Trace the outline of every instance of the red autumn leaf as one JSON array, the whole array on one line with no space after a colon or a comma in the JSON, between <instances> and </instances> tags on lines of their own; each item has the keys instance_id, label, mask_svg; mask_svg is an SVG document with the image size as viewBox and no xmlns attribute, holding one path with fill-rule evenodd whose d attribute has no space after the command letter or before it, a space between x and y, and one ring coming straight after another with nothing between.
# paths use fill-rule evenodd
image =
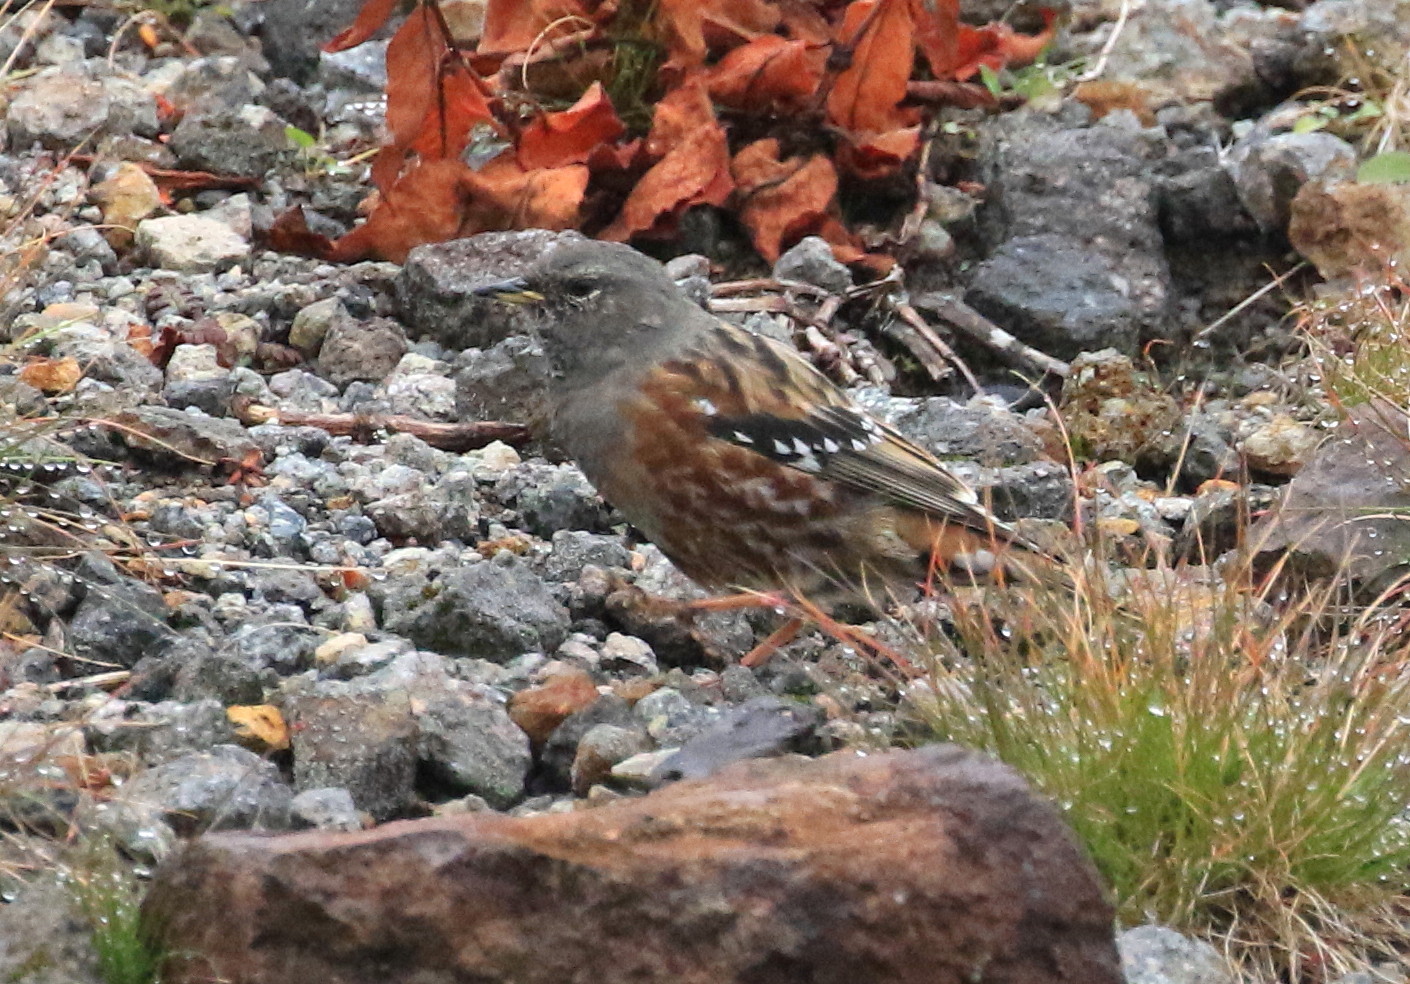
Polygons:
<instances>
[{"instance_id":1,"label":"red autumn leaf","mask_svg":"<svg viewBox=\"0 0 1410 984\"><path fill-rule=\"evenodd\" d=\"M837 76L828 97L828 112L831 119L845 129L866 133L890 131L913 123L914 114L899 107L906 94L906 88L914 63L914 31L907 0L856 0L848 8L837 36L840 45L855 44L851 65Z\"/></svg>"},{"instance_id":2,"label":"red autumn leaf","mask_svg":"<svg viewBox=\"0 0 1410 984\"><path fill-rule=\"evenodd\" d=\"M722 205L734 189L729 168L730 158L726 136L717 123L692 130L658 162L647 171L632 189L615 220L598 235L603 239L624 241L637 234L660 235L673 232L681 215L690 207L703 204Z\"/></svg>"},{"instance_id":3,"label":"red autumn leaf","mask_svg":"<svg viewBox=\"0 0 1410 984\"><path fill-rule=\"evenodd\" d=\"M613 178L646 168L649 162L642 160L643 140L635 139L623 144L599 144L590 154L586 163L594 179Z\"/></svg>"},{"instance_id":4,"label":"red autumn leaf","mask_svg":"<svg viewBox=\"0 0 1410 984\"><path fill-rule=\"evenodd\" d=\"M408 17L390 40L385 57L387 77L385 122L395 147L408 147L415 141L436 100L436 82L444 45L428 7L418 6Z\"/></svg>"},{"instance_id":5,"label":"red autumn leaf","mask_svg":"<svg viewBox=\"0 0 1410 984\"><path fill-rule=\"evenodd\" d=\"M645 153L659 159L679 145L692 134L702 129L719 129L709 93L701 76L697 74L689 77L660 100L654 108L652 126L644 145Z\"/></svg>"},{"instance_id":6,"label":"red autumn leaf","mask_svg":"<svg viewBox=\"0 0 1410 984\"><path fill-rule=\"evenodd\" d=\"M814 4L804 0L778 0L777 5L780 11L780 27L786 36L792 39L801 40L811 45L831 45L833 38L831 27L826 19Z\"/></svg>"},{"instance_id":7,"label":"red autumn leaf","mask_svg":"<svg viewBox=\"0 0 1410 984\"><path fill-rule=\"evenodd\" d=\"M523 169L530 170L587 162L596 146L613 142L626 131L600 83L594 82L575 105L564 111L545 114L535 119L523 129L517 147L517 158Z\"/></svg>"},{"instance_id":8,"label":"red autumn leaf","mask_svg":"<svg viewBox=\"0 0 1410 984\"><path fill-rule=\"evenodd\" d=\"M703 64L710 50L725 50L774 31L780 22L780 13L776 5L765 0L656 0L656 22L667 30L670 55L669 65L679 68L689 69Z\"/></svg>"},{"instance_id":9,"label":"red autumn leaf","mask_svg":"<svg viewBox=\"0 0 1410 984\"><path fill-rule=\"evenodd\" d=\"M466 204L456 236L467 236L480 232L530 228L565 229L576 227L589 176L587 167L575 164L561 167L523 170L510 154L503 154L478 171L468 171L460 178Z\"/></svg>"},{"instance_id":10,"label":"red autumn leaf","mask_svg":"<svg viewBox=\"0 0 1410 984\"><path fill-rule=\"evenodd\" d=\"M473 77L465 65L451 60L440 80L440 95L432 100L432 104L411 147L422 159L457 158L467 145L472 128L478 123L495 121L490 106L483 93L480 81Z\"/></svg>"},{"instance_id":11,"label":"red autumn leaf","mask_svg":"<svg viewBox=\"0 0 1410 984\"><path fill-rule=\"evenodd\" d=\"M957 63L953 72L955 78L962 81L977 74L981 66L997 70L1007 65L1022 65L1033 61L1051 41L1056 32L1057 14L1045 7L1041 12L1045 23L1044 30L1035 35L1020 35L1006 24L996 23L978 29L961 24L958 40Z\"/></svg>"},{"instance_id":12,"label":"red autumn leaf","mask_svg":"<svg viewBox=\"0 0 1410 984\"><path fill-rule=\"evenodd\" d=\"M909 0L917 44L928 63L936 80L951 80L958 64L959 0Z\"/></svg>"},{"instance_id":13,"label":"red autumn leaf","mask_svg":"<svg viewBox=\"0 0 1410 984\"><path fill-rule=\"evenodd\" d=\"M421 161L403 173L387 191L366 222L333 243L328 259L346 263L372 257L401 264L411 248L424 243L446 241L457 234L465 206L465 190L461 181L470 170L459 160Z\"/></svg>"},{"instance_id":14,"label":"red autumn leaf","mask_svg":"<svg viewBox=\"0 0 1410 984\"><path fill-rule=\"evenodd\" d=\"M869 134L855 141L841 144L838 149L837 160L845 171L864 180L874 180L892 175L917 151L920 141L920 127L912 127L879 134Z\"/></svg>"},{"instance_id":15,"label":"red autumn leaf","mask_svg":"<svg viewBox=\"0 0 1410 984\"><path fill-rule=\"evenodd\" d=\"M810 48L804 41L790 40L771 34L762 36L728 53L707 75L710 96L719 104L733 108L757 111L797 111L810 102L822 79L826 53L820 48Z\"/></svg>"},{"instance_id":16,"label":"red autumn leaf","mask_svg":"<svg viewBox=\"0 0 1410 984\"><path fill-rule=\"evenodd\" d=\"M544 32L550 25L561 21L564 33L579 30L590 23L584 5L578 0L491 0L486 7L484 25L477 49L479 54L500 55L526 51L537 42L541 44L549 38Z\"/></svg>"},{"instance_id":17,"label":"red autumn leaf","mask_svg":"<svg viewBox=\"0 0 1410 984\"><path fill-rule=\"evenodd\" d=\"M866 252L859 244L858 238L835 216L827 216L814 233L828 242L836 259L840 262L850 265L859 264L878 276L882 276L894 266L895 260L883 254Z\"/></svg>"},{"instance_id":18,"label":"red autumn leaf","mask_svg":"<svg viewBox=\"0 0 1410 984\"><path fill-rule=\"evenodd\" d=\"M294 206L277 216L266 233L267 248L278 252L321 259L328 258L332 243L328 237L310 230L302 206Z\"/></svg>"},{"instance_id":19,"label":"red autumn leaf","mask_svg":"<svg viewBox=\"0 0 1410 984\"><path fill-rule=\"evenodd\" d=\"M357 46L368 40L379 31L397 7L398 0L366 0L355 19L354 23L322 46L324 52L333 53Z\"/></svg>"},{"instance_id":20,"label":"red autumn leaf","mask_svg":"<svg viewBox=\"0 0 1410 984\"><path fill-rule=\"evenodd\" d=\"M785 247L821 228L833 205L837 189L837 175L831 161L820 153L806 159L779 160L780 141L769 137L748 145L735 156L730 169L739 189L740 215L758 252L770 263L774 262Z\"/></svg>"}]
</instances>

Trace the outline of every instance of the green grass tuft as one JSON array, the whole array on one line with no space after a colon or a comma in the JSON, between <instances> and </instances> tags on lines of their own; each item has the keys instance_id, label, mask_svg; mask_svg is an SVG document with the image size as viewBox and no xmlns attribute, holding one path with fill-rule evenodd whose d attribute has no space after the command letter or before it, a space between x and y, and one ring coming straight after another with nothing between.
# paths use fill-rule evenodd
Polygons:
<instances>
[{"instance_id":1,"label":"green grass tuft","mask_svg":"<svg viewBox=\"0 0 1410 984\"><path fill-rule=\"evenodd\" d=\"M91 938L104 984L154 984L159 978L163 957L145 932L141 916L141 892L135 875L108 859L68 870L75 906L91 930Z\"/></svg>"},{"instance_id":2,"label":"green grass tuft","mask_svg":"<svg viewBox=\"0 0 1410 984\"><path fill-rule=\"evenodd\" d=\"M1205 578L1202 571L1141 571L1121 590L1096 575L1080 584L1076 598L1025 591L1010 615L996 614L993 605L957 606L953 636L935 640L930 676L911 693L910 706L932 736L984 749L1015 767L1057 802L1113 889L1121 921L1128 926L1154 919L1188 932L1223 938L1234 961L1266 978L1296 981L1310 966L1361 969L1374 951L1407 943L1405 928L1388 916L1410 887L1410 752L1410 640L1397 599L1388 595L1348 616L1330 587L1293 601L1249 592L1247 571L1236 566L1224 579Z\"/></svg>"}]
</instances>

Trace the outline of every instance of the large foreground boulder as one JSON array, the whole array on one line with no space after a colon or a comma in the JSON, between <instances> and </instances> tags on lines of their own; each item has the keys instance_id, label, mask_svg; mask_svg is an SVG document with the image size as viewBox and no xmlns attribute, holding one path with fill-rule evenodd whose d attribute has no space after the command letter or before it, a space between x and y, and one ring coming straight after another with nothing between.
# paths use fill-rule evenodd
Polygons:
<instances>
[{"instance_id":1,"label":"large foreground boulder","mask_svg":"<svg viewBox=\"0 0 1410 984\"><path fill-rule=\"evenodd\" d=\"M144 912L172 959L168 983L219 980L237 984L383 984L394 981L547 984L624 982L690 984L793 982L971 984L1117 984L1121 979L1109 908L1092 868L1050 805L1034 796L1014 772L952 745L868 756L844 752L813 760L797 758L741 763L705 780L682 782L643 798L570 813L518 818L485 813L401 823L347 835L319 832L276 837L218 834L191 843L160 870Z\"/></svg>"}]
</instances>

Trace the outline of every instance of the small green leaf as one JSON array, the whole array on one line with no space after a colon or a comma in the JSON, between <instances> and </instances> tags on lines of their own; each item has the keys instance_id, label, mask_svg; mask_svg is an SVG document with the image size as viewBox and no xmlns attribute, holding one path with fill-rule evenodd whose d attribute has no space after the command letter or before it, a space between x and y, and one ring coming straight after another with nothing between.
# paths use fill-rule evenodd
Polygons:
<instances>
[{"instance_id":1,"label":"small green leaf","mask_svg":"<svg viewBox=\"0 0 1410 984\"><path fill-rule=\"evenodd\" d=\"M1391 183L1410 182L1410 152L1400 151L1392 151L1379 154L1363 162L1357 170L1356 181L1363 183Z\"/></svg>"},{"instance_id":2,"label":"small green leaf","mask_svg":"<svg viewBox=\"0 0 1410 984\"><path fill-rule=\"evenodd\" d=\"M1378 118L1384 115L1384 111L1380 105L1374 102L1367 101L1362 103L1345 118L1350 122L1354 122L1369 119L1373 119Z\"/></svg>"},{"instance_id":3,"label":"small green leaf","mask_svg":"<svg viewBox=\"0 0 1410 984\"><path fill-rule=\"evenodd\" d=\"M1292 132L1299 134L1304 134L1318 131L1326 127L1329 121L1326 117L1314 114L1300 116L1293 124Z\"/></svg>"},{"instance_id":4,"label":"small green leaf","mask_svg":"<svg viewBox=\"0 0 1410 984\"><path fill-rule=\"evenodd\" d=\"M316 139L310 134L295 126L290 125L285 127L285 133L287 140L300 150L311 150L316 144Z\"/></svg>"},{"instance_id":5,"label":"small green leaf","mask_svg":"<svg viewBox=\"0 0 1410 984\"><path fill-rule=\"evenodd\" d=\"M995 97L999 97L1003 91L1003 86L998 73L988 66L981 64L979 68L981 80L990 93Z\"/></svg>"}]
</instances>

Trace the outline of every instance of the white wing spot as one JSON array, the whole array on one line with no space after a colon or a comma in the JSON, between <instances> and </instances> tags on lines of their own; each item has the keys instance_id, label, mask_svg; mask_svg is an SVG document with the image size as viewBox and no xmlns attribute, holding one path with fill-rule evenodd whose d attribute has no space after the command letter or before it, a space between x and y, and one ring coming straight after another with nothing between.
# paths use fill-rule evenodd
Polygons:
<instances>
[{"instance_id":1,"label":"white wing spot","mask_svg":"<svg viewBox=\"0 0 1410 984\"><path fill-rule=\"evenodd\" d=\"M830 438L824 438L822 443L823 451L830 454L840 452L840 446L837 442Z\"/></svg>"},{"instance_id":2,"label":"white wing spot","mask_svg":"<svg viewBox=\"0 0 1410 984\"><path fill-rule=\"evenodd\" d=\"M853 439L851 442L851 446L853 450L860 451L864 450L872 443L858 439Z\"/></svg>"},{"instance_id":3,"label":"white wing spot","mask_svg":"<svg viewBox=\"0 0 1410 984\"><path fill-rule=\"evenodd\" d=\"M747 444L754 444L754 438L745 432L736 430L733 433L734 440L740 443Z\"/></svg>"},{"instance_id":4,"label":"white wing spot","mask_svg":"<svg viewBox=\"0 0 1410 984\"><path fill-rule=\"evenodd\" d=\"M694 400L696 408L709 417L717 416L719 412L718 407L711 401L707 398L699 397Z\"/></svg>"},{"instance_id":5,"label":"white wing spot","mask_svg":"<svg viewBox=\"0 0 1410 984\"><path fill-rule=\"evenodd\" d=\"M794 452L793 448L788 444L775 438L773 445L775 453L782 456L792 456Z\"/></svg>"},{"instance_id":6,"label":"white wing spot","mask_svg":"<svg viewBox=\"0 0 1410 984\"><path fill-rule=\"evenodd\" d=\"M794 438L793 442L793 446L796 453L801 456L807 456L812 454L813 448L807 443L800 438Z\"/></svg>"}]
</instances>

